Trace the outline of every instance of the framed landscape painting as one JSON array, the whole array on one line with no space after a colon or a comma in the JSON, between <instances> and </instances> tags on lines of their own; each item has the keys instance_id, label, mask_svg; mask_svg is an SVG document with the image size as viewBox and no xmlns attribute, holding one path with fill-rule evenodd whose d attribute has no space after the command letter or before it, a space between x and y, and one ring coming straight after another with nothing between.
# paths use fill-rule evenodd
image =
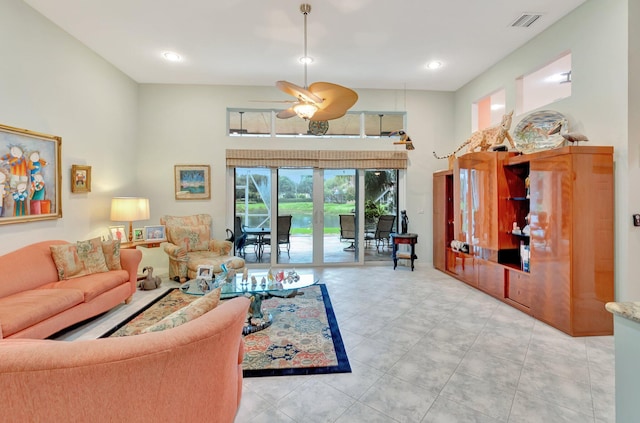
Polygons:
<instances>
[{"instance_id":1,"label":"framed landscape painting","mask_svg":"<svg viewBox=\"0 0 640 423\"><path fill-rule=\"evenodd\" d=\"M31 221L57 219L62 218L61 195L61 137L39 133L23 129L0 125L0 224L22 223Z\"/></svg>"},{"instance_id":2,"label":"framed landscape painting","mask_svg":"<svg viewBox=\"0 0 640 423\"><path fill-rule=\"evenodd\" d=\"M175 165L174 169L175 177L175 196L176 200L191 200L210 199L210 165Z\"/></svg>"}]
</instances>

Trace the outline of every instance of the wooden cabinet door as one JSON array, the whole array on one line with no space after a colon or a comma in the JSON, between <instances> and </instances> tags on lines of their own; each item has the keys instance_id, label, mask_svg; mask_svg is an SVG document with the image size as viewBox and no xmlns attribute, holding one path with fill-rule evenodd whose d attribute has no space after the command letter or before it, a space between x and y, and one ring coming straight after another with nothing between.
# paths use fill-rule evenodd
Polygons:
<instances>
[{"instance_id":1,"label":"wooden cabinet door","mask_svg":"<svg viewBox=\"0 0 640 423\"><path fill-rule=\"evenodd\" d=\"M458 158L455 169L459 187L459 210L460 222L456 227L456 239L467 242L474 247L498 250L497 225L497 187L496 174L498 153L492 152L478 152L464 155Z\"/></svg>"},{"instance_id":2,"label":"wooden cabinet door","mask_svg":"<svg viewBox=\"0 0 640 423\"><path fill-rule=\"evenodd\" d=\"M478 288L497 298L502 300L505 296L505 267L496 263L479 259L476 260L476 264L478 275Z\"/></svg>"},{"instance_id":3,"label":"wooden cabinet door","mask_svg":"<svg viewBox=\"0 0 640 423\"><path fill-rule=\"evenodd\" d=\"M433 174L433 263L435 268L444 271L446 270L445 259L446 257L445 252L447 247L446 242L447 218L446 208L447 208L446 176L440 173Z\"/></svg>"},{"instance_id":4,"label":"wooden cabinet door","mask_svg":"<svg viewBox=\"0 0 640 423\"><path fill-rule=\"evenodd\" d=\"M530 161L530 269L535 286L531 298L531 311L534 316L567 333L571 331L571 261L573 201L573 175L571 155L564 154Z\"/></svg>"},{"instance_id":5,"label":"wooden cabinet door","mask_svg":"<svg viewBox=\"0 0 640 423\"><path fill-rule=\"evenodd\" d=\"M506 297L526 307L530 307L532 289L531 285L530 274L510 269L507 272Z\"/></svg>"},{"instance_id":6,"label":"wooden cabinet door","mask_svg":"<svg viewBox=\"0 0 640 423\"><path fill-rule=\"evenodd\" d=\"M470 169L466 167L459 167L460 159L455 161L454 172L454 239L471 244L470 219L470 200L469 187Z\"/></svg>"},{"instance_id":7,"label":"wooden cabinet door","mask_svg":"<svg viewBox=\"0 0 640 423\"><path fill-rule=\"evenodd\" d=\"M448 247L446 262L447 271L456 275L457 278L470 285L477 287L478 283L476 260L474 256L453 250Z\"/></svg>"}]
</instances>

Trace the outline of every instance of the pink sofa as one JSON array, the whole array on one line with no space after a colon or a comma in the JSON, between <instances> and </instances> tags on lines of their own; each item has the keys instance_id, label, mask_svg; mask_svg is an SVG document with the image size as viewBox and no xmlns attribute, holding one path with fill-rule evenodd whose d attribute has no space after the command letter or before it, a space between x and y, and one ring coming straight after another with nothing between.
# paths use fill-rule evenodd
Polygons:
<instances>
[{"instance_id":1,"label":"pink sofa","mask_svg":"<svg viewBox=\"0 0 640 423\"><path fill-rule=\"evenodd\" d=\"M141 252L134 249L121 250L120 254L122 270L114 270L61 281L58 280L58 272L51 254L50 245L67 244L66 241L54 240L36 243L24 247L0 257L0 338L45 338L67 327L109 310L124 301L128 303L136 290L137 270L142 257Z\"/></svg>"},{"instance_id":2,"label":"pink sofa","mask_svg":"<svg viewBox=\"0 0 640 423\"><path fill-rule=\"evenodd\" d=\"M246 297L238 297L222 304L198 318L172 329L132 336L68 342L63 341L10 339L0 340L0 391L2 395L2 422L46 421L67 422L79 421L96 422L205 422L228 423L233 421L239 405L242 391L242 363L244 348L241 334L249 303Z\"/></svg>"}]
</instances>

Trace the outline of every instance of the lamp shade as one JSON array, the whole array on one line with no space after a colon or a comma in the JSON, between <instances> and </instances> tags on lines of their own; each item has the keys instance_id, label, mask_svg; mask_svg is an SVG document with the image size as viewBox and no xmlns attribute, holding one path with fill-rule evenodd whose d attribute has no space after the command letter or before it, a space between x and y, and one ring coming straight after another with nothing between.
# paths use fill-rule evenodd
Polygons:
<instances>
[{"instance_id":1,"label":"lamp shade","mask_svg":"<svg viewBox=\"0 0 640 423\"><path fill-rule=\"evenodd\" d=\"M142 220L146 220L150 218L149 201L147 198L131 197L113 197L111 204L111 208L110 221L126 221L128 222Z\"/></svg>"}]
</instances>

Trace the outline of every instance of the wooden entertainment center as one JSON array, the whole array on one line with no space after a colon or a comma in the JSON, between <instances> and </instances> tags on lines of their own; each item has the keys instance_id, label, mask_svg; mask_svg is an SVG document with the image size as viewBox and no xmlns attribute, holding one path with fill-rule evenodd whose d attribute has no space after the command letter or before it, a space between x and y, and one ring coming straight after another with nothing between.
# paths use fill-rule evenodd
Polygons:
<instances>
[{"instance_id":1,"label":"wooden entertainment center","mask_svg":"<svg viewBox=\"0 0 640 423\"><path fill-rule=\"evenodd\" d=\"M436 268L572 336L612 335L613 331L613 317L605 308L606 303L614 300L614 204L613 147L568 146L524 155L512 152L484 152L468 153L456 159L454 169L436 172L433 176L433 260ZM453 249L450 243L455 240L465 244L463 248ZM528 256L528 267L522 262Z\"/></svg>"}]
</instances>

